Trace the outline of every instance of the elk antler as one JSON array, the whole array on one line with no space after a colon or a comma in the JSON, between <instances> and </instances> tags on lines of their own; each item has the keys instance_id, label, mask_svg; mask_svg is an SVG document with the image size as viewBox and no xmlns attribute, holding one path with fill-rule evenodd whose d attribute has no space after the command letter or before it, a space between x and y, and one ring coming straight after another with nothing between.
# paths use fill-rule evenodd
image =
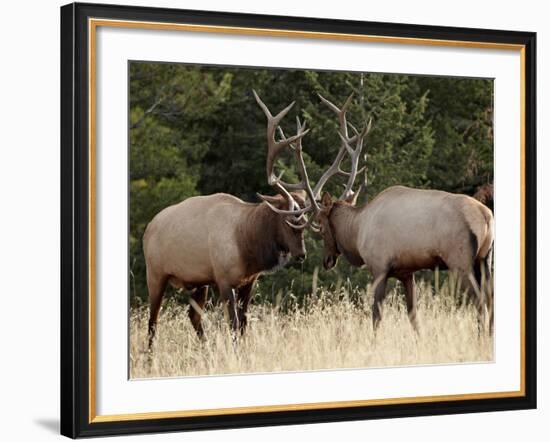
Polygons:
<instances>
[{"instance_id":1,"label":"elk antler","mask_svg":"<svg viewBox=\"0 0 550 442\"><path fill-rule=\"evenodd\" d=\"M340 125L339 136L342 142L339 152L331 165L323 174L312 190L303 157L302 139L309 130L297 117L297 135L287 138L279 124L282 119L293 106L293 102L274 117L253 89L254 96L267 118L267 137L268 151L266 168L268 183L275 188L288 202L288 210L279 209L274 206L270 197L258 194L274 212L295 217L293 221L286 220L288 224L294 228L302 229L308 226L317 231L319 227L314 224L314 220L321 209L317 201L326 182L334 175L340 175L348 178L344 191L339 199L346 199L354 194L352 188L357 174L365 170L366 166L358 170L358 165L364 139L371 127L372 119L368 122L360 133L353 125L346 120L346 113L354 95L349 96L341 109L319 94L320 99L333 111L337 114ZM282 173L277 177L274 172L275 159L285 147L290 147L294 152L298 164L301 181L297 183L289 183L282 181ZM307 200L305 208L300 208L293 198L289 191L302 190L306 192ZM340 167L346 153L351 157L351 172L346 172ZM281 138L278 142L275 138L275 133L277 129ZM348 125L355 134L350 138L348 131ZM313 210L313 214L309 219L304 215ZM366 185L366 175L364 180L358 192ZM350 147L355 142L355 148Z\"/></svg>"},{"instance_id":2,"label":"elk antler","mask_svg":"<svg viewBox=\"0 0 550 442\"><path fill-rule=\"evenodd\" d=\"M269 184L276 188L285 198L288 202L288 210L278 209L271 204L268 197L258 194L273 211L285 215L291 215L296 217L295 221L306 220L300 224L289 220L286 222L292 227L298 229L302 229L312 224L314 216L308 220L305 216L306 213L312 210L317 213L321 210L316 201L313 190L311 188L305 164L302 153L302 138L309 132L304 121L303 125L297 117L297 134L287 138L279 124L282 119L294 105L294 102L292 103L275 116L273 116L267 107L262 101L253 89L254 98L262 109L267 118L267 136L268 152L266 166L267 179ZM286 147L290 147L294 152L298 164L301 181L298 183L287 183L281 180L282 173L277 177L274 172L275 161L281 150ZM289 191L304 190L308 199L305 208L300 208L293 198ZM279 141L275 141L275 133L277 128L281 137Z\"/></svg>"},{"instance_id":3,"label":"elk antler","mask_svg":"<svg viewBox=\"0 0 550 442\"><path fill-rule=\"evenodd\" d=\"M346 199L353 194L352 188L357 174L363 171L366 166L358 170L358 165L361 152L362 151L364 138L370 130L372 123L372 118L368 122L360 133L352 126L351 126L355 133L356 141L355 150L350 146L349 139L344 137L343 135L339 133L342 142L350 157L351 163L351 169L345 189L339 199Z\"/></svg>"},{"instance_id":4,"label":"elk antler","mask_svg":"<svg viewBox=\"0 0 550 442\"><path fill-rule=\"evenodd\" d=\"M368 122L360 134L352 124L347 122L346 113L353 97L353 92L340 109L331 102L318 93L319 98L333 111L337 114L340 125L339 136L342 142L340 149L335 159L331 165L320 178L313 191L316 198L319 198L322 189L325 183L334 175L339 175L348 177L347 183L344 191L339 198L341 200L346 199L353 194L352 187L357 174L363 172L366 166L358 170L358 164L363 144L364 139L371 127L372 119ZM341 169L341 164L346 152L350 155L351 163L351 172L346 172ZM355 134L349 138L348 126L349 126ZM350 145L355 142L355 150Z\"/></svg>"}]
</instances>

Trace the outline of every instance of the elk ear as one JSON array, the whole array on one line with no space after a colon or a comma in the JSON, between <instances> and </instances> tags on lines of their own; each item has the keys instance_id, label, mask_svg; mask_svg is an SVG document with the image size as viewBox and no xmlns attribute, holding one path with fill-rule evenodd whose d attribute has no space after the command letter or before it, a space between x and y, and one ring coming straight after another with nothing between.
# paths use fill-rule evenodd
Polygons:
<instances>
[{"instance_id":1,"label":"elk ear","mask_svg":"<svg viewBox=\"0 0 550 442\"><path fill-rule=\"evenodd\" d=\"M305 190L299 190L291 192L291 194L300 207L301 208L305 207L305 201L307 197L307 194Z\"/></svg>"},{"instance_id":2,"label":"elk ear","mask_svg":"<svg viewBox=\"0 0 550 442\"><path fill-rule=\"evenodd\" d=\"M297 190L292 192L292 194L298 196L300 198L305 200L307 195L306 191L302 189L301 190Z\"/></svg>"},{"instance_id":3,"label":"elk ear","mask_svg":"<svg viewBox=\"0 0 550 442\"><path fill-rule=\"evenodd\" d=\"M332 207L333 203L332 198L329 192L327 191L326 190L323 194L321 201L321 204L327 209L333 208Z\"/></svg>"},{"instance_id":4,"label":"elk ear","mask_svg":"<svg viewBox=\"0 0 550 442\"><path fill-rule=\"evenodd\" d=\"M257 193L257 196L262 200L267 202L271 204L277 208L282 210L286 210L286 203L283 198L277 195L278 196L272 196L264 195Z\"/></svg>"},{"instance_id":5,"label":"elk ear","mask_svg":"<svg viewBox=\"0 0 550 442\"><path fill-rule=\"evenodd\" d=\"M352 192L348 197L343 200L351 205L355 206L357 202L359 194L360 194L360 190L356 192Z\"/></svg>"}]
</instances>

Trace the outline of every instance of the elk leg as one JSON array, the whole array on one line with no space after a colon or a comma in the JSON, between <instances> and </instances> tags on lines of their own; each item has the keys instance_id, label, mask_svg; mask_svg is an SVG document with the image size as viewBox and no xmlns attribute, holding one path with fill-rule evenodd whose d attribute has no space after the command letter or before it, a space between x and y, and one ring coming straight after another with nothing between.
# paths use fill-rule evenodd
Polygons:
<instances>
[{"instance_id":1,"label":"elk leg","mask_svg":"<svg viewBox=\"0 0 550 442\"><path fill-rule=\"evenodd\" d=\"M191 295L190 304L188 313L192 324L196 332L198 337L202 339L204 338L204 332L201 321L203 313L204 308L207 300L208 286L203 286L205 287L200 287L194 290Z\"/></svg>"},{"instance_id":2,"label":"elk leg","mask_svg":"<svg viewBox=\"0 0 550 442\"><path fill-rule=\"evenodd\" d=\"M487 309L489 313L489 322L490 332L492 335L494 324L494 294L492 282L492 248L488 253L486 257L482 259L481 263L484 275L484 285L486 292L486 303Z\"/></svg>"},{"instance_id":3,"label":"elk leg","mask_svg":"<svg viewBox=\"0 0 550 442\"><path fill-rule=\"evenodd\" d=\"M150 313L148 327L148 348L151 350L156 331L158 317L166 285L166 278L155 276L157 275L151 275L148 271L147 276L147 282L149 295Z\"/></svg>"},{"instance_id":4,"label":"elk leg","mask_svg":"<svg viewBox=\"0 0 550 442\"><path fill-rule=\"evenodd\" d=\"M251 298L251 294L254 282L253 280L252 282L240 288L238 291L237 305L240 330L241 335L243 335L246 329L247 325L247 309Z\"/></svg>"},{"instance_id":5,"label":"elk leg","mask_svg":"<svg viewBox=\"0 0 550 442\"><path fill-rule=\"evenodd\" d=\"M478 315L478 326L480 330L482 329L484 314L484 309L486 302L486 297L481 291L481 289L476 280L474 268L473 266L467 270L459 269L455 269L459 277L459 281L461 282L461 289L467 291L467 299L474 304Z\"/></svg>"},{"instance_id":6,"label":"elk leg","mask_svg":"<svg viewBox=\"0 0 550 442\"><path fill-rule=\"evenodd\" d=\"M416 299L415 288L414 273L410 273L410 274L402 276L398 279L403 283L405 290L406 303L408 315L411 324L416 333L418 331L418 326L416 318L416 306L417 304Z\"/></svg>"},{"instance_id":7,"label":"elk leg","mask_svg":"<svg viewBox=\"0 0 550 442\"><path fill-rule=\"evenodd\" d=\"M223 286L218 284L220 295L224 303L224 305L228 305L229 316L231 323L232 332L234 333L234 337L236 337L236 334L239 328L239 319L237 311L237 307L236 294L235 290L231 287Z\"/></svg>"},{"instance_id":8,"label":"elk leg","mask_svg":"<svg viewBox=\"0 0 550 442\"><path fill-rule=\"evenodd\" d=\"M461 290L466 289L467 295L467 299L475 305L478 315L478 327L481 329L483 325L484 313L485 307L488 302L487 297L480 284L483 278L483 273L481 269L481 262L462 256L454 256L445 260L450 271L454 272L458 275L461 286Z\"/></svg>"},{"instance_id":9,"label":"elk leg","mask_svg":"<svg viewBox=\"0 0 550 442\"><path fill-rule=\"evenodd\" d=\"M486 307L489 318L490 331L492 334L493 320L493 308L492 304L493 300L492 296L493 294L490 288L491 281L490 255L489 257L477 259L474 265L474 274L477 285L476 287L473 281L470 281L477 296L475 299L480 298L478 301L478 311L481 319L484 313L483 308ZM490 262L486 262L488 258Z\"/></svg>"},{"instance_id":10,"label":"elk leg","mask_svg":"<svg viewBox=\"0 0 550 442\"><path fill-rule=\"evenodd\" d=\"M373 309L373 329L376 330L378 326L381 319L381 306L386 294L387 273L384 273L377 276L374 283L375 287Z\"/></svg>"}]
</instances>

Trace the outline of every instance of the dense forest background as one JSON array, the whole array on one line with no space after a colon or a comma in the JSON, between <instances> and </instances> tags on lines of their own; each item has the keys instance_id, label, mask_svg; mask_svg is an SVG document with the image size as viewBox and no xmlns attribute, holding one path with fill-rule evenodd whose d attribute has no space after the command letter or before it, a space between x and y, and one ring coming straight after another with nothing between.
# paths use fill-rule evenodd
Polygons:
<instances>
[{"instance_id":1,"label":"dense forest background","mask_svg":"<svg viewBox=\"0 0 550 442\"><path fill-rule=\"evenodd\" d=\"M147 223L163 208L194 195L227 192L250 202L257 202L256 192L272 194L265 177L266 144L265 139L266 119L251 94L254 88L274 114L294 100L296 104L282 124L287 134L295 132L295 115L306 121L311 130L304 140L304 156L312 184L332 162L340 146L335 115L318 99L317 92L340 106L353 90L354 100L347 118L357 127L372 116L373 126L365 141L368 187L360 202L370 199L386 187L397 184L473 194L478 186L493 181L493 80L387 74L217 67L131 61L129 68L130 84L129 154L130 158L130 293L132 305L139 305L148 299L141 238ZM303 264L292 264L276 273L262 276L256 286L256 302L279 302L281 297L302 298L312 291L312 282L319 287L361 286L369 282L369 272L350 267L343 258L334 270L327 272L322 269L322 242L306 233L307 259ZM285 181L297 180L296 167L289 154L277 166L285 169ZM341 178L333 178L324 188L339 196L342 189ZM186 293L171 290L170 295L185 299Z\"/></svg>"}]
</instances>

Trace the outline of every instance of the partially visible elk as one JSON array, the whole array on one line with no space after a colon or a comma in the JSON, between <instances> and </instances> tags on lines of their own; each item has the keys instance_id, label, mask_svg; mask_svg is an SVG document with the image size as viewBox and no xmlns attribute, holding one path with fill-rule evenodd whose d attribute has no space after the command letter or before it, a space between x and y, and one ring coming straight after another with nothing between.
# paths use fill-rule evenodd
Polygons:
<instances>
[{"instance_id":1,"label":"partially visible elk","mask_svg":"<svg viewBox=\"0 0 550 442\"><path fill-rule=\"evenodd\" d=\"M247 322L246 314L253 285L260 274L286 264L292 256L302 261L306 255L303 233L309 221L302 213L307 211L303 197L295 191L305 188L304 182L296 184L286 183L274 176L273 166L275 156L284 148L292 144L302 165L301 150L302 137L309 131L299 123L297 135L276 140L275 135L280 122L292 107L294 102L274 117L258 96L254 92L255 98L267 117L267 180L279 193L275 196L259 196L265 201L258 204L248 203L228 194L220 193L212 195L192 197L164 209L156 215L146 228L143 239L150 307L149 330L149 348L151 348L156 331L158 316L166 286L170 284L176 288L192 290L189 314L191 322L200 338L204 333L200 317L207 301L208 287L212 285L217 287L221 300L227 305L233 333L244 332Z\"/></svg>"},{"instance_id":2,"label":"partially visible elk","mask_svg":"<svg viewBox=\"0 0 550 442\"><path fill-rule=\"evenodd\" d=\"M472 197L435 190L423 190L400 186L393 186L383 191L369 203L361 206L355 205L358 194L353 192L352 187L358 171L358 163L362 150L364 140L371 127L371 121L365 124L364 129L360 132L347 122L345 115L353 97L349 97L341 109L321 96L321 100L337 115L339 122L340 149L334 162L321 179L313 192L315 199L319 198L322 186L331 176L342 173L340 166L346 152L351 160L351 168L345 189L338 199L334 200L328 192L324 193L319 203L313 203L308 208L315 213L310 219L312 229L319 230L324 241L324 267L328 270L335 266L341 253L353 266L366 266L372 273L375 280L375 289L373 307L373 327L377 327L381 319L381 305L385 297L387 278L394 277L401 281L405 288L407 310L411 324L417 328L414 272L424 269L448 269L457 273L464 287L475 301L481 318L485 307L489 313L492 328L492 295L486 297L483 289L491 279L491 265L494 230L492 213L488 208ZM348 128L353 129L354 135L349 135Z\"/></svg>"},{"instance_id":3,"label":"partially visible elk","mask_svg":"<svg viewBox=\"0 0 550 442\"><path fill-rule=\"evenodd\" d=\"M494 202L494 185L491 183L487 183L477 187L476 191L473 196L474 198L493 210Z\"/></svg>"}]
</instances>

